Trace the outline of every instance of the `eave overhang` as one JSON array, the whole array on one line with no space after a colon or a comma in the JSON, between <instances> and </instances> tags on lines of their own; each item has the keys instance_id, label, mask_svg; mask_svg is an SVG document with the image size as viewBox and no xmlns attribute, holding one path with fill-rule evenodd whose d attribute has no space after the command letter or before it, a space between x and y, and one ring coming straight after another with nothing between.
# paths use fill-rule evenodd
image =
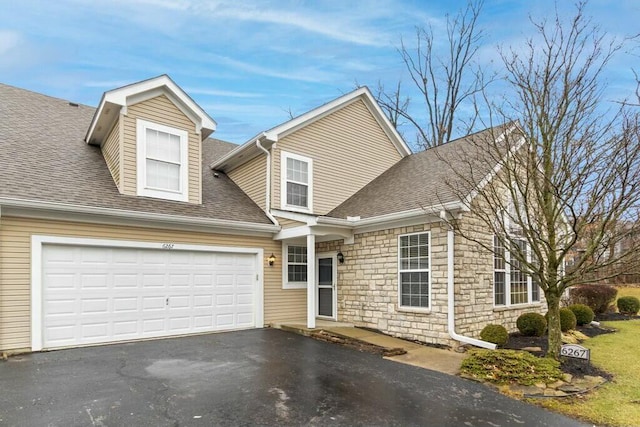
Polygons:
<instances>
[{"instance_id":1,"label":"eave overhang","mask_svg":"<svg viewBox=\"0 0 640 427\"><path fill-rule=\"evenodd\" d=\"M217 124L205 111L174 82L166 74L157 77L105 92L93 117L86 135L85 140L88 144L99 146L103 144L121 113L126 114L127 107L161 95L167 96L195 125L195 132L200 134L203 140L215 131Z\"/></svg>"}]
</instances>

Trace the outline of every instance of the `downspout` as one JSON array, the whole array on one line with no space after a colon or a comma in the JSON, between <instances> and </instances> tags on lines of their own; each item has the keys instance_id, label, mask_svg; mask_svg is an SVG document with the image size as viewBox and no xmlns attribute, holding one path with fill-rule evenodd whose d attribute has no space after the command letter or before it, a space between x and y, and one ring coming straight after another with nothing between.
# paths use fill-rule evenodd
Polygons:
<instances>
[{"instance_id":1,"label":"downspout","mask_svg":"<svg viewBox=\"0 0 640 427\"><path fill-rule=\"evenodd\" d=\"M266 170L266 183L265 206L265 212L267 216L275 225L279 225L278 220L272 215L270 211L271 191L271 156L270 151L266 149L261 145L260 140L260 136L256 140L256 146L266 154L266 163L267 161Z\"/></svg>"},{"instance_id":2,"label":"downspout","mask_svg":"<svg viewBox=\"0 0 640 427\"><path fill-rule=\"evenodd\" d=\"M447 236L447 284L448 306L448 333L452 339L479 347L493 350L496 349L496 345L492 343L485 341L461 335L455 332L455 320L454 281L454 232L453 228L446 220L446 211L440 211L440 216L444 223L448 225Z\"/></svg>"}]
</instances>

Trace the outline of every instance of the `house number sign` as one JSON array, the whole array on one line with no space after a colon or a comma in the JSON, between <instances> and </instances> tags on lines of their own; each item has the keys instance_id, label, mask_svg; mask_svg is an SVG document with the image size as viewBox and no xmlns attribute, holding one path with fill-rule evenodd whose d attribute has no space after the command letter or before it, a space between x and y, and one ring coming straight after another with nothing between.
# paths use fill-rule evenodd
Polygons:
<instances>
[{"instance_id":1,"label":"house number sign","mask_svg":"<svg viewBox=\"0 0 640 427\"><path fill-rule=\"evenodd\" d=\"M162 243L162 249L173 249L174 247L174 243Z\"/></svg>"},{"instance_id":2,"label":"house number sign","mask_svg":"<svg viewBox=\"0 0 640 427\"><path fill-rule=\"evenodd\" d=\"M590 350L582 346L575 344L566 344L561 347L560 355L563 356L575 358L582 359L589 361L590 359Z\"/></svg>"}]
</instances>

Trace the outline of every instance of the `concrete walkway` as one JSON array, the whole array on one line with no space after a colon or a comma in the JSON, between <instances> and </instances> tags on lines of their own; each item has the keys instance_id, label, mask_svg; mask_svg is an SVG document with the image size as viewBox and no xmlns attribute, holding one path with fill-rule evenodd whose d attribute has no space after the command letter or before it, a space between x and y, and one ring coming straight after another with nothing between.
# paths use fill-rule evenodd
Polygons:
<instances>
[{"instance_id":1,"label":"concrete walkway","mask_svg":"<svg viewBox=\"0 0 640 427\"><path fill-rule=\"evenodd\" d=\"M322 330L343 338L348 338L379 346L388 350L397 349L405 350L406 354L395 356L385 357L385 359L432 370L456 376L459 372L461 363L465 355L457 352L427 346L364 329L353 327L352 325L334 322L318 322L315 329L308 329L303 322L285 322L274 326L281 329L306 335Z\"/></svg>"}]
</instances>

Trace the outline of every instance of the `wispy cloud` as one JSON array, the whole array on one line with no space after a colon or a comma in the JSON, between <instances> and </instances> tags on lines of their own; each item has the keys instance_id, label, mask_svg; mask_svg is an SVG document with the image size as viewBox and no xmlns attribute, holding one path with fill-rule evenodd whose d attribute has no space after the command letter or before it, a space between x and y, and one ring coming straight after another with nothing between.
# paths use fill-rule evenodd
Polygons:
<instances>
[{"instance_id":1,"label":"wispy cloud","mask_svg":"<svg viewBox=\"0 0 640 427\"><path fill-rule=\"evenodd\" d=\"M302 12L261 8L255 5L251 6L246 4L220 2L202 6L212 15L216 17L261 23L281 25L298 28L307 32L318 34L333 39L360 45L375 46L387 46L390 42L379 29L364 27L353 19L345 18L353 15L345 13L343 17L336 13L329 16L317 10L306 10Z\"/></svg>"},{"instance_id":2,"label":"wispy cloud","mask_svg":"<svg viewBox=\"0 0 640 427\"><path fill-rule=\"evenodd\" d=\"M16 47L19 43L21 38L19 33L15 31L0 30L0 55L4 55L8 53L12 49Z\"/></svg>"},{"instance_id":3,"label":"wispy cloud","mask_svg":"<svg viewBox=\"0 0 640 427\"><path fill-rule=\"evenodd\" d=\"M254 92L241 92L225 90L213 89L202 88L194 87L186 87L185 90L187 93L201 95L218 96L222 97L243 98L257 98L262 97L265 95L260 93Z\"/></svg>"},{"instance_id":4,"label":"wispy cloud","mask_svg":"<svg viewBox=\"0 0 640 427\"><path fill-rule=\"evenodd\" d=\"M285 71L276 70L256 63L245 62L228 57L219 55L211 55L210 58L219 64L234 68L240 71L259 75L263 76L288 80L294 80L313 83L328 82L340 77L336 72L324 71L313 66L304 67Z\"/></svg>"}]
</instances>

